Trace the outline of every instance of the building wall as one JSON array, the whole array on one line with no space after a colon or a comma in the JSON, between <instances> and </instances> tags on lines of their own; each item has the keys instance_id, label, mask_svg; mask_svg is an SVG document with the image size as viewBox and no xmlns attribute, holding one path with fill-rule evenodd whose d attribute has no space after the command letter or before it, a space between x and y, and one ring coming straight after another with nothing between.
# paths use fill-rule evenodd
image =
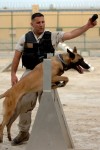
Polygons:
<instances>
[{"instance_id":1,"label":"building wall","mask_svg":"<svg viewBox=\"0 0 100 150\"><path fill-rule=\"evenodd\" d=\"M30 21L32 11L26 12L21 11L19 12L0 12L0 50L4 49L4 50L8 49L9 50L13 50L16 43L21 35L22 35L28 31L31 30ZM57 30L66 31L70 31L78 27L80 27L84 25L91 16L95 13L97 13L99 16L100 19L100 11L99 12L95 11L91 12L87 11L88 12L80 11L40 11L44 14L46 23L46 29L52 31ZM87 48L91 49L97 48L95 49L100 49L100 42L99 44L100 38L100 20L99 18L98 20L98 24L95 28L91 29L84 34L77 38L69 41L65 41L71 46L75 45L77 46L81 49Z\"/></svg>"}]
</instances>

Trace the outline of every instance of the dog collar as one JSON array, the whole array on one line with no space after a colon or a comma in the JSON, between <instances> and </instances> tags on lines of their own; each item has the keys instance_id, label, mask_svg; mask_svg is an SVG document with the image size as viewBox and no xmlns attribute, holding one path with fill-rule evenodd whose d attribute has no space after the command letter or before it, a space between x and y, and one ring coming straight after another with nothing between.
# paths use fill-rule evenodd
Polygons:
<instances>
[{"instance_id":1,"label":"dog collar","mask_svg":"<svg viewBox=\"0 0 100 150\"><path fill-rule=\"evenodd\" d=\"M58 54L57 56L60 61L61 61L63 66L63 70L66 71L68 68L68 64L66 62L65 63L61 54Z\"/></svg>"}]
</instances>

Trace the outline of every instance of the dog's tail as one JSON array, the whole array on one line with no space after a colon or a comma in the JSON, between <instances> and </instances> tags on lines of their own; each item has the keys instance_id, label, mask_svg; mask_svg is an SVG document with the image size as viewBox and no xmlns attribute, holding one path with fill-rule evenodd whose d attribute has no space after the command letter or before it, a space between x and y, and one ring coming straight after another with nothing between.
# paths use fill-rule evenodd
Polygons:
<instances>
[{"instance_id":1,"label":"dog's tail","mask_svg":"<svg viewBox=\"0 0 100 150\"><path fill-rule=\"evenodd\" d=\"M7 96L7 95L9 91L8 89L6 92L0 95L0 99L1 99Z\"/></svg>"},{"instance_id":2,"label":"dog's tail","mask_svg":"<svg viewBox=\"0 0 100 150\"><path fill-rule=\"evenodd\" d=\"M5 97L5 93L4 93L0 95L0 99L4 98Z\"/></svg>"}]
</instances>

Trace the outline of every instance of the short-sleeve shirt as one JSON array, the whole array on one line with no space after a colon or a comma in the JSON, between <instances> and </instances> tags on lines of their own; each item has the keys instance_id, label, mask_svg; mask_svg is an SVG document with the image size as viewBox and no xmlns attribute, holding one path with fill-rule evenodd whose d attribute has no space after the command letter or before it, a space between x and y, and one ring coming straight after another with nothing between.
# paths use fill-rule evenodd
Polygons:
<instances>
[{"instance_id":1,"label":"short-sleeve shirt","mask_svg":"<svg viewBox=\"0 0 100 150\"><path fill-rule=\"evenodd\" d=\"M55 49L56 49L58 44L60 43L58 42L63 42L62 38L64 34L64 32L60 31L54 31L56 32L51 32L51 38L52 44L54 48ZM19 40L15 47L15 50L17 50L21 52L24 50L25 37L25 33ZM39 42L39 39L42 38L42 37L44 33L43 33L37 38L35 34L33 33L35 37L37 42Z\"/></svg>"}]
</instances>

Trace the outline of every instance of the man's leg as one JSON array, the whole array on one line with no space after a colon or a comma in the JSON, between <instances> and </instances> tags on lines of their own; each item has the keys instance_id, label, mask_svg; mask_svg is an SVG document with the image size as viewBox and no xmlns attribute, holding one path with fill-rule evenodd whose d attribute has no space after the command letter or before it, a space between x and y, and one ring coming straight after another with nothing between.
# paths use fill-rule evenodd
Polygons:
<instances>
[{"instance_id":1,"label":"man's leg","mask_svg":"<svg viewBox=\"0 0 100 150\"><path fill-rule=\"evenodd\" d=\"M22 110L19 116L19 125L18 123L19 129L19 134L13 139L12 144L13 145L17 145L28 140L29 138L29 131L31 123L31 112L34 108L36 104L37 100L37 96L39 101L39 103L41 98L42 92L38 92L36 93L29 93L24 96L23 97L21 101L20 100L21 110ZM26 70L22 76L22 78L27 75L27 74L31 72L31 70Z\"/></svg>"},{"instance_id":2,"label":"man's leg","mask_svg":"<svg viewBox=\"0 0 100 150\"><path fill-rule=\"evenodd\" d=\"M19 125L18 123L19 129L19 134L13 139L12 144L13 145L17 145L28 140L29 138L29 131L31 123L31 112L34 108L36 104L38 93L28 93L27 95L23 96L22 100L21 101L21 105L20 103L21 107L21 112L19 116Z\"/></svg>"}]
</instances>

